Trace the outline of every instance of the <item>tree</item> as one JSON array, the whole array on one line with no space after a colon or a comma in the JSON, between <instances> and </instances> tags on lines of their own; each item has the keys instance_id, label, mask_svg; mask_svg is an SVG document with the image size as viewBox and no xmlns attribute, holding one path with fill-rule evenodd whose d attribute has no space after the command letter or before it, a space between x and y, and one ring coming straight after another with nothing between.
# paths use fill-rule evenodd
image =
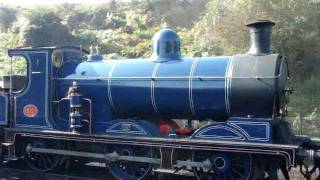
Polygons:
<instances>
[{"instance_id":1,"label":"tree","mask_svg":"<svg viewBox=\"0 0 320 180\"><path fill-rule=\"evenodd\" d=\"M70 45L73 38L69 31L67 27L61 23L61 19L51 11L40 10L36 12L32 12L28 17L29 21L28 25L24 27L21 33L21 36L26 46L51 46Z\"/></svg>"},{"instance_id":2,"label":"tree","mask_svg":"<svg viewBox=\"0 0 320 180\"><path fill-rule=\"evenodd\" d=\"M91 28L96 29L102 29L106 28L106 20L109 10L106 8L102 6L102 7L94 9L94 12L91 19L90 18L90 22Z\"/></svg>"},{"instance_id":3,"label":"tree","mask_svg":"<svg viewBox=\"0 0 320 180\"><path fill-rule=\"evenodd\" d=\"M86 28L85 22L89 21L90 17L87 16L89 15L84 12L73 10L75 11L70 12L66 17L66 24L69 29L69 30L74 31L72 30L77 30L81 28Z\"/></svg>"},{"instance_id":4,"label":"tree","mask_svg":"<svg viewBox=\"0 0 320 180\"><path fill-rule=\"evenodd\" d=\"M202 49L209 47L209 54L228 54L245 53L249 47L249 34L248 30L245 26L246 22L256 19L269 19L274 21L278 24L274 28L272 44L274 50L285 54L288 58L290 69L295 80L301 80L310 77L317 68L315 68L320 56L320 30L319 32L320 23L318 20L320 17L320 12L319 5L314 1L286 0L288 1L280 0L211 0L207 5L207 9L205 15L199 23L194 27L195 31L192 35Z\"/></svg>"},{"instance_id":5,"label":"tree","mask_svg":"<svg viewBox=\"0 0 320 180\"><path fill-rule=\"evenodd\" d=\"M291 76L291 82L297 90L294 95L293 101L289 104L292 113L301 112L303 116L312 112L318 105L320 101L315 94L320 94L318 84L314 84L320 64L320 6L319 2L308 0L305 1L295 0L211 0L207 5L205 14L199 23L194 26L192 33L188 34L194 39L194 46L203 51L207 51L209 55L222 55L220 54L231 55L241 53L246 53L250 46L248 29L245 26L246 22L256 19L267 19L275 21L277 24L274 28L272 39L272 45L273 51L279 52L287 57Z\"/></svg>"},{"instance_id":6,"label":"tree","mask_svg":"<svg viewBox=\"0 0 320 180\"><path fill-rule=\"evenodd\" d=\"M6 33L12 24L16 19L16 11L13 9L6 7L0 7L0 20L1 32L2 32Z\"/></svg>"}]
</instances>

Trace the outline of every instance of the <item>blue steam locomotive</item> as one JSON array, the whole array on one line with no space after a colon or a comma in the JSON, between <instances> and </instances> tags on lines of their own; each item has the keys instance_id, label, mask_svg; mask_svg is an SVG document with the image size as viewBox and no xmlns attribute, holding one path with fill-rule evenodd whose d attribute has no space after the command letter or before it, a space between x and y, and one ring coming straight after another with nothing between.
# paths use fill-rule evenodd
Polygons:
<instances>
[{"instance_id":1,"label":"blue steam locomotive","mask_svg":"<svg viewBox=\"0 0 320 180\"><path fill-rule=\"evenodd\" d=\"M153 36L153 53L151 59L106 60L91 48L91 52L75 47L50 47L9 49L8 54L11 58L22 57L27 61L27 75L23 77L11 75L5 82L7 89L2 89L0 100L0 117L2 144L2 157L6 161L23 158L31 169L43 172L51 171L67 162L103 162L114 177L123 180L140 180L148 176L151 172L172 173L182 170L192 171L198 180L221 179L250 180L259 179L278 179L278 170L282 171L285 178L289 179L288 172L291 167L302 166L301 171L307 179L319 168L319 153L320 143L307 137L294 135L285 121L287 97L291 90L288 84L288 70L285 56L270 51L270 36L274 22L261 20L249 23L251 38L251 47L248 53L231 56L188 58L181 57L179 36L172 29L162 29Z\"/></svg>"}]
</instances>

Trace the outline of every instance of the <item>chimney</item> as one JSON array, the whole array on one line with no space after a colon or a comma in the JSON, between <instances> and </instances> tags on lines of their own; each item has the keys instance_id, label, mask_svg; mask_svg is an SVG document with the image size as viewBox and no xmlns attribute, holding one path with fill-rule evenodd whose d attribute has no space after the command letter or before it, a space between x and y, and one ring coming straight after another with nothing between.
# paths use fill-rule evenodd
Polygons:
<instances>
[{"instance_id":1,"label":"chimney","mask_svg":"<svg viewBox=\"0 0 320 180\"><path fill-rule=\"evenodd\" d=\"M270 41L271 43L271 38L272 28L275 24L274 22L267 20L258 20L247 23L246 25L250 30L250 36L251 46L249 51L248 54L253 55L259 56L262 55L266 55L271 53L271 47Z\"/></svg>"}]
</instances>

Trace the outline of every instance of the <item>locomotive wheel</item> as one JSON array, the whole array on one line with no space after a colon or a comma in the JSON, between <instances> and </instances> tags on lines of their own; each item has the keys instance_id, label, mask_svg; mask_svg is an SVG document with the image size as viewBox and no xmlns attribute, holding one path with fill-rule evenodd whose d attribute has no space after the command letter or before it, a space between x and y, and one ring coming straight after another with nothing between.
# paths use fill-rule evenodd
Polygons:
<instances>
[{"instance_id":1,"label":"locomotive wheel","mask_svg":"<svg viewBox=\"0 0 320 180\"><path fill-rule=\"evenodd\" d=\"M107 162L106 165L110 173L116 178L120 180L140 180L144 178L149 175L152 169L152 164L148 163L136 162L118 161L116 162ZM116 146L109 146L106 148L106 152L111 153L115 152L119 154L121 156L129 156L148 157L152 157L152 148L148 147L142 147L126 146L118 145Z\"/></svg>"},{"instance_id":2,"label":"locomotive wheel","mask_svg":"<svg viewBox=\"0 0 320 180\"><path fill-rule=\"evenodd\" d=\"M47 172L52 170L56 168L59 164L60 161L61 163L61 156L57 155L40 153L30 152L29 153L25 151L25 155L24 157L25 161L29 167L33 170L41 172ZM30 146L38 148L58 148L58 150L60 146L58 143L39 141L35 141L30 143L29 144L28 142L26 147Z\"/></svg>"},{"instance_id":3,"label":"locomotive wheel","mask_svg":"<svg viewBox=\"0 0 320 180\"><path fill-rule=\"evenodd\" d=\"M215 152L206 152L200 151L202 152L193 152L193 161L202 162L209 160L213 166L209 169L195 168L193 169L195 177L199 180L219 180L223 179L234 180L247 180L250 178L252 170L252 160L251 155L242 153L237 153Z\"/></svg>"}]
</instances>

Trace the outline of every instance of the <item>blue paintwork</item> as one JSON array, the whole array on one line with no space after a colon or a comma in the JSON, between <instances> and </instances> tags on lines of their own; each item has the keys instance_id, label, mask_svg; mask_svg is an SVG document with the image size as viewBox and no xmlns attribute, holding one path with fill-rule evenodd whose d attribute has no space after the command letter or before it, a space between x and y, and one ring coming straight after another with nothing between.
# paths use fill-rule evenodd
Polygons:
<instances>
[{"instance_id":1,"label":"blue paintwork","mask_svg":"<svg viewBox=\"0 0 320 180\"><path fill-rule=\"evenodd\" d=\"M205 79L201 80L192 80L192 97L194 100L195 113L201 116L201 118L205 118L210 117L218 121L227 119L229 115L228 115L225 96L226 88L226 70L231 57L214 57L216 58L199 59L195 67L193 76L205 77L203 78ZM215 79L207 80L204 78L210 76L218 78Z\"/></svg>"},{"instance_id":2,"label":"blue paintwork","mask_svg":"<svg viewBox=\"0 0 320 180\"><path fill-rule=\"evenodd\" d=\"M9 107L8 104L9 106L8 101L8 96L4 93L0 93L0 125L6 125L8 122L8 109Z\"/></svg>"},{"instance_id":3,"label":"blue paintwork","mask_svg":"<svg viewBox=\"0 0 320 180\"><path fill-rule=\"evenodd\" d=\"M49 56L48 51L40 49L36 50L30 51L29 50L23 51L9 51L9 56L23 56L28 62L28 83L25 89L20 92L14 92L15 100L14 104L15 118L15 126L24 127L47 128L52 128L50 117L50 109L49 105L51 97L47 96L51 93L51 83L48 77L51 73L51 69L49 63ZM38 108L38 112L36 116L32 117L28 117L23 114L23 108L27 105L33 105Z\"/></svg>"},{"instance_id":4,"label":"blue paintwork","mask_svg":"<svg viewBox=\"0 0 320 180\"><path fill-rule=\"evenodd\" d=\"M54 67L51 63L52 62L51 57L52 53L57 50L61 51L64 57L64 62L71 61L80 61L81 53L79 48L73 47L67 47L55 48L50 47L46 48L33 48L11 49L8 52L9 57L18 56L24 57L27 61L27 68L28 80L27 84L24 89L18 92L14 92L13 95L15 100L14 103L14 126L17 127L38 128L43 129L51 129L55 127L55 121L52 117L52 105L54 90L55 84L50 80L58 73L58 69ZM33 117L27 117L23 112L23 108L27 105L33 105L37 107L38 113Z\"/></svg>"},{"instance_id":5,"label":"blue paintwork","mask_svg":"<svg viewBox=\"0 0 320 180\"><path fill-rule=\"evenodd\" d=\"M99 55L89 55L88 57L88 61L99 61L103 60L103 56Z\"/></svg>"},{"instance_id":6,"label":"blue paintwork","mask_svg":"<svg viewBox=\"0 0 320 180\"><path fill-rule=\"evenodd\" d=\"M180 45L180 38L175 31L171 29L166 28L157 32L154 36L152 40L153 42L153 53L151 59L158 62L173 61L178 60L181 58Z\"/></svg>"},{"instance_id":7,"label":"blue paintwork","mask_svg":"<svg viewBox=\"0 0 320 180\"><path fill-rule=\"evenodd\" d=\"M64 102L51 106L52 101L64 98L73 81L76 81L84 98L88 98L93 101L92 118L92 132L96 134L106 134L107 130L115 119L146 118L178 118L203 119L212 119L216 121L223 121L225 128L210 132L209 136L217 136L224 138L223 136L233 136L245 141L258 142L271 142L271 132L270 119L252 119L230 117L230 109L228 109L229 97L227 96L228 88L232 88L227 82L227 75L232 57L187 58L173 59L169 61L154 61L150 59L81 61L81 59L73 58L64 61L62 66L58 69L51 65L51 55L55 48L41 49L13 50L9 52L10 56L17 55L25 56L29 62L29 82L26 90L16 94L16 119L15 126L42 128L48 129L52 128L67 131L69 127L69 112L68 103ZM23 107L28 104L36 105L39 109L38 116L31 118L27 117L22 113ZM89 112L88 106L84 106L84 112Z\"/></svg>"},{"instance_id":8,"label":"blue paintwork","mask_svg":"<svg viewBox=\"0 0 320 180\"><path fill-rule=\"evenodd\" d=\"M219 140L243 141L250 142L272 143L272 128L271 119L266 119L244 118L230 118L228 121L219 123L214 123L203 127L199 129L193 134L191 138L196 139Z\"/></svg>"},{"instance_id":9,"label":"blue paintwork","mask_svg":"<svg viewBox=\"0 0 320 180\"><path fill-rule=\"evenodd\" d=\"M79 86L81 86L81 91L85 93L96 94L96 91L104 91L99 87L104 88L105 92L99 95L109 99L104 102L110 105L115 116L124 117L139 115L140 116L152 116L157 115L163 117L192 118L213 118L219 121L227 119L225 96L225 75L227 66L230 59L229 57L218 57L214 58L202 58L196 59L197 66L194 65L194 71L191 75L191 69L195 59L185 59L177 61L172 61L160 63L154 62L147 59L145 60L140 59L136 60L115 60L96 62L84 62L79 64L74 73L59 82L64 85L64 89L59 86L60 94L64 94L71 81L78 81ZM91 88L88 84L97 85L94 91L89 91L85 88ZM198 75L202 77L202 80L197 79ZM205 79L208 78L216 77L216 79ZM193 102L192 106L190 103L191 98ZM190 85L193 89L190 93ZM207 95L204 99L202 94ZM200 70L205 68L205 71Z\"/></svg>"},{"instance_id":10,"label":"blue paintwork","mask_svg":"<svg viewBox=\"0 0 320 180\"><path fill-rule=\"evenodd\" d=\"M96 62L84 62L79 64L76 68L74 73L58 81L59 93L62 96L73 81L77 81L84 96L93 100L94 104L93 110L94 118L93 131L96 133L104 133L108 123L111 119L140 116L138 117L145 117L188 118L197 118L201 119L212 118L218 121L225 121L229 119L226 107L226 100L225 96L226 88L226 71L231 57L213 57L211 58L203 58L193 59L187 58L176 61L170 61L159 63L147 59L127 60L107 60ZM238 124L239 128L232 127L237 131L244 132L242 140L257 142L271 142L271 137L264 135L269 131L271 132L270 124L266 125L261 125L261 119L257 119L257 123L252 123L247 126ZM231 132L219 131L221 137ZM247 122L247 120L239 118L233 121L242 121ZM193 99L193 110L190 106L190 99ZM191 93L189 86L193 87ZM202 79L195 78L200 76ZM254 118L250 120L254 122Z\"/></svg>"},{"instance_id":11,"label":"blue paintwork","mask_svg":"<svg viewBox=\"0 0 320 180\"><path fill-rule=\"evenodd\" d=\"M61 99L73 81L77 81L84 96L89 98L95 102L93 108L93 131L96 133L105 133L108 122L116 118L139 117L186 118L193 118L202 119L211 118L217 121L227 121L230 117L227 110L226 101L226 71L231 57L222 57L200 58L194 59L186 58L175 61L170 61L158 63L147 59L125 60L107 60L96 62L88 61L80 63L75 69L75 72L63 79L56 80ZM250 125L250 129L241 124L241 128L235 131L245 131L248 136L244 136L243 140L266 142L271 142L270 138L255 134L256 130L264 134L267 130L271 131L271 126L262 126L259 124ZM231 133L230 132L220 132L221 137L226 133ZM237 121L245 121L242 118ZM254 132L250 132L252 128Z\"/></svg>"},{"instance_id":12,"label":"blue paintwork","mask_svg":"<svg viewBox=\"0 0 320 180\"><path fill-rule=\"evenodd\" d=\"M127 135L144 136L148 136L159 137L162 135L161 134L155 125L145 120L133 120L121 119L117 119L110 122L108 122L108 126L105 132L106 134L111 135L122 135L129 136Z\"/></svg>"},{"instance_id":13,"label":"blue paintwork","mask_svg":"<svg viewBox=\"0 0 320 180\"><path fill-rule=\"evenodd\" d=\"M109 125L105 133L109 135L126 136L132 136L153 137L159 137L162 135L157 128L151 123L147 121L143 120L134 120L119 119L109 122ZM112 162L107 164L107 167L112 174L120 179L131 180L141 179L142 174L136 173L131 172L134 171L139 171L139 167L135 167L135 163L128 163L126 167L131 167L129 171L123 169L118 166L117 162L112 163ZM124 145L115 145L112 150L116 152L121 155L134 155L138 156L143 154L143 156L148 157L152 157L151 148L146 146L137 147ZM140 149L134 149L138 147Z\"/></svg>"}]
</instances>

